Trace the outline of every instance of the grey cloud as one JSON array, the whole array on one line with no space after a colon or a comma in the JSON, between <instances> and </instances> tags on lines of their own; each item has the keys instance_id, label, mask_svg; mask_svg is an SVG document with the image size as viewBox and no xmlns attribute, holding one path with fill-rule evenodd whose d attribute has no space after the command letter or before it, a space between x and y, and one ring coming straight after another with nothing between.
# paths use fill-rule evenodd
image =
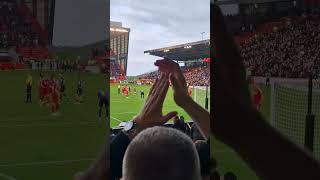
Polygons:
<instances>
[{"instance_id":1,"label":"grey cloud","mask_svg":"<svg viewBox=\"0 0 320 180\"><path fill-rule=\"evenodd\" d=\"M156 24L160 25L166 28L171 31L180 31L181 35L190 35L190 31L199 31L199 29L207 29L210 23L202 23L209 20L209 14L210 8L208 0L183 0L185 1L177 0L166 0L152 1L146 0L134 1L126 0L127 4L121 3L117 3L117 0L111 0L111 7L115 2L115 6L126 6L131 8L131 12L124 12L124 14L129 20L147 23L151 25ZM188 31L181 31L181 29L188 29ZM140 12L144 12L142 16ZM144 15L148 13L148 16ZM113 11L113 9L110 10Z\"/></svg>"},{"instance_id":2,"label":"grey cloud","mask_svg":"<svg viewBox=\"0 0 320 180\"><path fill-rule=\"evenodd\" d=\"M155 48L159 48L172 45L194 41L201 40L201 32L206 32L205 38L209 38L210 24L210 0L160 0L156 1L152 0L111 0L111 20L122 21L124 26L131 28L129 51L128 70L129 75L137 75L154 69L153 62L157 57L145 55L144 56L143 51Z\"/></svg>"},{"instance_id":3,"label":"grey cloud","mask_svg":"<svg viewBox=\"0 0 320 180\"><path fill-rule=\"evenodd\" d=\"M99 41L106 39L107 35L107 26L109 10L108 4L109 0L56 0L55 17L55 21L53 43L54 45L75 46L80 46L91 43Z\"/></svg>"}]
</instances>

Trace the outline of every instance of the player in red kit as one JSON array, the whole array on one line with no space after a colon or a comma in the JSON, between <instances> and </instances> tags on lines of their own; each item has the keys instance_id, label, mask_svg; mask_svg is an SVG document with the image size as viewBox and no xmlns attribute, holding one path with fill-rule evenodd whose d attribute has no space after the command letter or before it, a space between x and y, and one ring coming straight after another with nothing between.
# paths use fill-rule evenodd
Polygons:
<instances>
[{"instance_id":1,"label":"player in red kit","mask_svg":"<svg viewBox=\"0 0 320 180\"><path fill-rule=\"evenodd\" d=\"M48 91L49 95L51 95L53 91L53 87L56 82L55 81L54 75L52 74L50 78L50 79L47 80L48 86Z\"/></svg>"},{"instance_id":2,"label":"player in red kit","mask_svg":"<svg viewBox=\"0 0 320 180\"><path fill-rule=\"evenodd\" d=\"M121 93L124 94L125 92L125 86L123 86L121 90Z\"/></svg>"},{"instance_id":3,"label":"player in red kit","mask_svg":"<svg viewBox=\"0 0 320 180\"><path fill-rule=\"evenodd\" d=\"M42 98L41 105L49 105L50 101L50 80L46 78L43 78L42 80L40 90L41 88L40 92L41 90Z\"/></svg>"},{"instance_id":4,"label":"player in red kit","mask_svg":"<svg viewBox=\"0 0 320 180\"><path fill-rule=\"evenodd\" d=\"M124 94L127 98L129 94L129 91L128 86L125 86L124 90Z\"/></svg>"},{"instance_id":5,"label":"player in red kit","mask_svg":"<svg viewBox=\"0 0 320 180\"><path fill-rule=\"evenodd\" d=\"M51 93L51 99L52 111L52 115L58 115L60 106L60 94L59 85L57 81L52 78L51 81L52 79L51 84L52 82L51 86L52 84Z\"/></svg>"},{"instance_id":6,"label":"player in red kit","mask_svg":"<svg viewBox=\"0 0 320 180\"><path fill-rule=\"evenodd\" d=\"M253 86L253 90L252 97L253 105L257 108L255 109L260 110L262 105L263 99L263 93L261 89L255 84Z\"/></svg>"},{"instance_id":7,"label":"player in red kit","mask_svg":"<svg viewBox=\"0 0 320 180\"><path fill-rule=\"evenodd\" d=\"M129 96L130 91L130 87L128 86L126 86L126 96Z\"/></svg>"}]
</instances>

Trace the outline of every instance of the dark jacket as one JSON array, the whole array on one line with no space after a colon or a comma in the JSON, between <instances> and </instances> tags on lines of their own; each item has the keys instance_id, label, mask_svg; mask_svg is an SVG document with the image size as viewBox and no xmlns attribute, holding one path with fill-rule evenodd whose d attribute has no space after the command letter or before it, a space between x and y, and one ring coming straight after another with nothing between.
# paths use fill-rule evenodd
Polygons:
<instances>
[{"instance_id":1,"label":"dark jacket","mask_svg":"<svg viewBox=\"0 0 320 180\"><path fill-rule=\"evenodd\" d=\"M121 131L112 139L110 146L110 158L111 178L113 180L116 178L121 178L122 176L122 168L123 160L125 153L126 150L130 142L129 138Z\"/></svg>"}]
</instances>

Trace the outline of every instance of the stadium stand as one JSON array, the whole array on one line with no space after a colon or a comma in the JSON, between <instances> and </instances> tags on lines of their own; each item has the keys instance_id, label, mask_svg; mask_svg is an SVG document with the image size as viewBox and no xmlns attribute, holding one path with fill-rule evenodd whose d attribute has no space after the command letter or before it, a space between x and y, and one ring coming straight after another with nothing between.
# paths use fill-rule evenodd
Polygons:
<instances>
[{"instance_id":1,"label":"stadium stand","mask_svg":"<svg viewBox=\"0 0 320 180\"><path fill-rule=\"evenodd\" d=\"M120 68L115 61L110 61L111 76L111 77L115 77L119 75L120 73Z\"/></svg>"},{"instance_id":2,"label":"stadium stand","mask_svg":"<svg viewBox=\"0 0 320 180\"><path fill-rule=\"evenodd\" d=\"M204 63L200 65L197 64L189 66L186 66L182 68L184 75L189 86L209 86L210 84L210 68L207 63ZM154 79L158 77L159 76L159 72L158 71L154 71L144 74L143 74L138 77L145 79Z\"/></svg>"},{"instance_id":3,"label":"stadium stand","mask_svg":"<svg viewBox=\"0 0 320 180\"><path fill-rule=\"evenodd\" d=\"M194 86L209 86L210 84L210 67L208 67L205 65L203 66L193 67L184 69L184 75L188 84Z\"/></svg>"},{"instance_id":4,"label":"stadium stand","mask_svg":"<svg viewBox=\"0 0 320 180\"><path fill-rule=\"evenodd\" d=\"M124 74L123 71L120 66L116 61L111 60L110 63L110 74L111 72L110 76L113 77L114 77L118 80L117 81L125 80L127 78L122 74Z\"/></svg>"},{"instance_id":5,"label":"stadium stand","mask_svg":"<svg viewBox=\"0 0 320 180\"><path fill-rule=\"evenodd\" d=\"M121 68L120 64L116 61L115 57L116 55L113 50L109 49L111 50L106 50L109 52L109 56L110 66L109 64L110 72L110 77L114 79L116 81L114 82L118 82L121 81L126 80L126 76L123 74L125 74L123 69Z\"/></svg>"},{"instance_id":6,"label":"stadium stand","mask_svg":"<svg viewBox=\"0 0 320 180\"><path fill-rule=\"evenodd\" d=\"M30 59L42 60L50 57L50 55L47 46L48 33L42 28L35 18L31 17L31 11L24 2L17 3L19 2L12 0L4 0L0 2L0 49L4 50L8 50L14 48L19 55L19 62L18 67L23 67L23 62ZM6 68L9 68L13 65L6 65ZM14 63L12 62L6 62L7 64Z\"/></svg>"},{"instance_id":7,"label":"stadium stand","mask_svg":"<svg viewBox=\"0 0 320 180\"><path fill-rule=\"evenodd\" d=\"M19 9L17 4L15 1L5 0L0 2L0 8L1 16L0 20L1 28L1 41L0 39L1 44L1 48L7 48L9 47L18 45L18 44L22 46L27 45L32 45L32 40L33 40L37 37L31 37L33 36L31 27L30 22L26 19L19 15Z\"/></svg>"},{"instance_id":8,"label":"stadium stand","mask_svg":"<svg viewBox=\"0 0 320 180\"><path fill-rule=\"evenodd\" d=\"M302 78L306 78L310 70L319 74L319 49L320 31L319 21L319 17L286 17L278 20L278 21L266 23L252 27L250 31L243 30L240 36L236 36L234 37L240 46L241 53L245 61L246 66L252 70L253 75L266 76L270 73L273 76L279 77ZM193 66L191 67L183 68L183 72L186 79L190 85L197 85L196 83L203 85L207 83L205 78L208 77L209 69L204 66ZM154 71L149 73L141 75L140 78L153 79L159 76L159 71ZM236 175L231 172L224 174L224 179L237 179ZM290 65L290 67L285 67L285 65ZM238 17L229 17L233 19ZM302 69L296 69L301 66ZM199 80L203 80L204 82L199 82ZM290 176L287 171L287 176ZM299 159L295 157L294 160Z\"/></svg>"},{"instance_id":9,"label":"stadium stand","mask_svg":"<svg viewBox=\"0 0 320 180\"><path fill-rule=\"evenodd\" d=\"M210 71L209 64L211 60L210 55L210 38L205 40L197 41L185 43L167 47L155 49L145 51L144 53L150 55L159 57L165 59L170 59L176 61L181 64L182 63L185 65L181 69L184 75L189 86L210 86ZM138 76L142 79L154 79L158 76L159 72L155 71L156 72L151 72Z\"/></svg>"},{"instance_id":10,"label":"stadium stand","mask_svg":"<svg viewBox=\"0 0 320 180\"><path fill-rule=\"evenodd\" d=\"M225 115L219 117L221 124L217 123L215 125L221 126L216 129L211 129L212 131L216 130L221 132L214 132L221 135L226 135L225 140L226 142L231 139L235 140L233 146L234 150L241 149L246 146L251 148L247 149L245 153L241 154L243 158L246 159L245 156L251 156L246 160L256 172L260 173L259 176L263 179L280 179L279 176L286 178L280 178L281 179L304 179L304 177L309 176L309 178L313 176L318 176L318 172L319 166L307 153L296 147L277 133L271 129L268 129L268 127L260 116L255 116L255 111L251 113L251 107L249 106L243 108L249 108L244 110L240 107L244 104L251 104L249 103L239 103L239 107L236 104L236 108L235 114L230 113L230 108L224 108L229 110L224 112L223 112L222 108L218 109L220 115ZM260 137L263 138L267 137L267 141L257 141L255 142L266 148L262 148L253 143L242 144L237 142L237 138L241 139L238 133L240 132L243 133L243 129L238 127L238 125L248 130L253 129L256 134L263 131L257 130L251 126L250 122L257 122L258 126L256 127L264 127L259 130L264 130ZM258 56L262 49L271 50L283 50L286 45L281 41L285 41L286 36L284 31L286 28L276 31L267 33L262 35L262 37L267 37L266 40L268 40L270 36L275 36L274 41L278 43L273 44L269 41L266 46L255 49ZM295 24L299 27L297 29L298 35L290 38L298 38L298 42L300 36L304 36L307 31L304 30L315 25L309 20L305 20L305 23L299 24ZM247 118L240 122L242 123L235 124L240 121L233 121L237 116L238 108L245 112L239 115L248 115L244 113L247 113L251 115L245 117L250 117L252 121L248 121L246 122ZM229 94L222 94L220 88L220 93L224 96L219 101L218 105L225 105L225 102L228 102L234 105L234 101L232 101L234 96ZM193 74L198 71L198 70L202 72L203 65L198 67L186 68L182 72ZM249 52L252 47L255 48L259 41L255 42L256 40L250 40L249 44L241 44L242 49L249 45ZM269 152L269 149L274 150L275 148L269 148L276 143L281 147L275 149L278 151L272 155L274 156L265 156L265 154ZM241 84L242 78L232 77L238 75L232 71L226 72L231 76L230 80L240 81L235 83ZM158 76L158 72L157 71L142 75L142 77L151 78L155 78ZM229 172L224 175L224 179L238 179L233 173ZM222 131L233 127L227 124L229 123L234 123L235 125L233 130L227 131ZM234 87L230 86L223 90L230 90L233 94ZM242 39L246 41L254 34L244 34L249 35ZM219 78L220 84L225 83L220 75L220 80ZM236 70L242 70L240 69L234 69L226 63L229 69ZM270 169L270 164L274 167L279 167ZM112 135L112 139L113 141L116 135ZM236 98L242 99L237 94ZM242 126L243 122L249 123ZM293 151L295 156L291 156ZM236 51L229 53L238 53ZM224 51L225 55L228 51ZM235 60L241 60L239 59L232 59ZM294 26L292 30L295 30ZM267 31L268 29L262 29ZM287 33L290 32L290 28ZM280 31L283 34L279 34ZM306 53L300 53L304 55ZM238 131L239 128L242 131ZM119 149L116 149L118 153ZM303 163L299 163L300 160ZM281 168L283 167L289 167L287 168ZM217 176L216 179L220 179ZM223 46L226 47L231 47L229 46ZM225 123L223 128L223 123ZM294 161L296 163L291 163ZM305 47L302 47L300 50ZM272 31L275 29L271 29ZM229 62L231 61L229 58ZM254 115L251 117L249 116ZM231 138L229 137L234 136Z\"/></svg>"},{"instance_id":11,"label":"stadium stand","mask_svg":"<svg viewBox=\"0 0 320 180\"><path fill-rule=\"evenodd\" d=\"M254 76L266 76L269 74L273 77L298 78L307 78L311 71L315 76L320 74L319 62L320 54L319 44L320 42L320 20L319 16L314 16L312 17L301 17L283 18L278 21L262 25L258 29L258 33L251 38L247 43L240 43L241 56L244 58L245 66L249 68Z\"/></svg>"}]
</instances>

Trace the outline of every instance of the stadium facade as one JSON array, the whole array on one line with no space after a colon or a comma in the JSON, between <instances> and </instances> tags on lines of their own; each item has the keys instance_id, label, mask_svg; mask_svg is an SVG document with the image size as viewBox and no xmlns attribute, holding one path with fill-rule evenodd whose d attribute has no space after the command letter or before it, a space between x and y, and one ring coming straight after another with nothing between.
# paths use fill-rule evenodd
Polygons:
<instances>
[{"instance_id":1,"label":"stadium facade","mask_svg":"<svg viewBox=\"0 0 320 180\"><path fill-rule=\"evenodd\" d=\"M127 73L128 51L129 47L129 42L130 28L123 27L121 22L110 21L110 49L112 50L114 58L119 65L125 76Z\"/></svg>"}]
</instances>

